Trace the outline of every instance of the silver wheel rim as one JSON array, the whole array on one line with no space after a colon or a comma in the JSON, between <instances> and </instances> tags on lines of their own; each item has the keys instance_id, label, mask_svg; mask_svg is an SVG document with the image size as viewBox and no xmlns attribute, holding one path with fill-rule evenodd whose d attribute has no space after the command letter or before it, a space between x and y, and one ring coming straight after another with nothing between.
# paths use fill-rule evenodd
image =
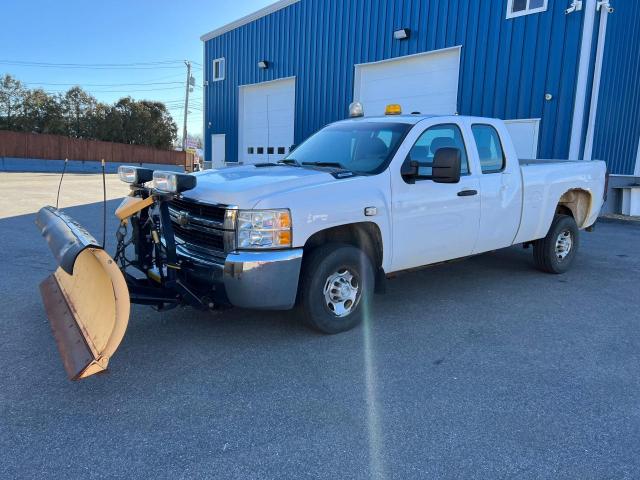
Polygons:
<instances>
[{"instance_id":1,"label":"silver wheel rim","mask_svg":"<svg viewBox=\"0 0 640 480\"><path fill-rule=\"evenodd\" d=\"M573 243L572 234L570 230L563 230L559 235L556 240L555 251L558 260L563 261L570 253L573 247Z\"/></svg>"},{"instance_id":2,"label":"silver wheel rim","mask_svg":"<svg viewBox=\"0 0 640 480\"><path fill-rule=\"evenodd\" d=\"M360 285L357 277L348 269L344 268L337 271L330 275L325 282L324 293L325 304L330 312L337 317L346 317L356 308L360 298Z\"/></svg>"}]
</instances>

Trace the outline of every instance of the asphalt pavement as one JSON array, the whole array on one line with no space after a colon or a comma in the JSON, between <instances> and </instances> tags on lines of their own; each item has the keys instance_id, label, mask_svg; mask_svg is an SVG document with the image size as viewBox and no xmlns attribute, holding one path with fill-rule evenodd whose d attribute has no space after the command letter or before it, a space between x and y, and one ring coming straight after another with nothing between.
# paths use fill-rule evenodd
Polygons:
<instances>
[{"instance_id":1,"label":"asphalt pavement","mask_svg":"<svg viewBox=\"0 0 640 480\"><path fill-rule=\"evenodd\" d=\"M513 478L640 479L640 223L601 222L594 233L582 235L581 250L574 269L561 277L535 271L530 252L517 247L398 276L388 284L388 294L376 297L373 310L362 327L339 336L323 336L305 328L294 313L244 311L235 309L205 314L188 308L159 313L147 307L133 307L128 332L107 373L75 384L67 380L38 294L38 285L56 266L34 223L34 212L44 203L55 201L56 177L31 174L0 174L0 185L13 185L0 196L0 478L90 478L351 479ZM62 193L72 200L67 211L101 238L101 192L94 176L78 177ZM126 191L111 178L110 198ZM110 220L110 239L116 224Z\"/></svg>"}]
</instances>

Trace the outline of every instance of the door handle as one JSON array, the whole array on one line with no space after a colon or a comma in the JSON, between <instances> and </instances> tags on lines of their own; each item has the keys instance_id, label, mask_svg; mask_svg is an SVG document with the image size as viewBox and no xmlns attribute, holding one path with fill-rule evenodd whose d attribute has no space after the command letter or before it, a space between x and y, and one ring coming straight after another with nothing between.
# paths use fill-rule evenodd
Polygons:
<instances>
[{"instance_id":1,"label":"door handle","mask_svg":"<svg viewBox=\"0 0 640 480\"><path fill-rule=\"evenodd\" d=\"M476 190L463 190L457 193L458 196L463 197L470 196L474 196L478 194L478 191Z\"/></svg>"}]
</instances>

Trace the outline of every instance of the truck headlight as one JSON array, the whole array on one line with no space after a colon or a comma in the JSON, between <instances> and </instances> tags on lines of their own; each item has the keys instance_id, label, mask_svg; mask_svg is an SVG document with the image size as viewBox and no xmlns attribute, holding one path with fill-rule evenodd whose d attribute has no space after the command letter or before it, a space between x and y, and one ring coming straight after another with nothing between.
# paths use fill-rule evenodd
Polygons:
<instances>
[{"instance_id":1,"label":"truck headlight","mask_svg":"<svg viewBox=\"0 0 640 480\"><path fill-rule=\"evenodd\" d=\"M164 193L172 193L177 194L195 188L198 179L195 176L191 175L165 171L154 171L153 176L153 188L158 191Z\"/></svg>"},{"instance_id":2,"label":"truck headlight","mask_svg":"<svg viewBox=\"0 0 640 480\"><path fill-rule=\"evenodd\" d=\"M292 245L292 230L291 215L289 209L279 209L277 210L239 210L237 220L237 247L240 249L267 249L290 248Z\"/></svg>"}]
</instances>

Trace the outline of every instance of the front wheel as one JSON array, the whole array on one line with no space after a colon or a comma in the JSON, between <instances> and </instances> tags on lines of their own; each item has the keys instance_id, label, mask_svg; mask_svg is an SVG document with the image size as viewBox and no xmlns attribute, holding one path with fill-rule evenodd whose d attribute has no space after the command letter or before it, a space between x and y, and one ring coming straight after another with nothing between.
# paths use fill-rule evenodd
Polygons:
<instances>
[{"instance_id":1,"label":"front wheel","mask_svg":"<svg viewBox=\"0 0 640 480\"><path fill-rule=\"evenodd\" d=\"M362 250L347 244L329 244L312 251L304 266L300 295L301 305L306 323L312 327L324 333L335 334L349 330L360 324L368 309L374 290L374 270L370 259Z\"/></svg>"},{"instance_id":2,"label":"front wheel","mask_svg":"<svg viewBox=\"0 0 640 480\"><path fill-rule=\"evenodd\" d=\"M556 215L546 237L534 242L533 247L534 262L537 268L544 272L556 274L562 274L569 270L574 260L578 250L579 244L579 230L574 219L567 215Z\"/></svg>"}]
</instances>

